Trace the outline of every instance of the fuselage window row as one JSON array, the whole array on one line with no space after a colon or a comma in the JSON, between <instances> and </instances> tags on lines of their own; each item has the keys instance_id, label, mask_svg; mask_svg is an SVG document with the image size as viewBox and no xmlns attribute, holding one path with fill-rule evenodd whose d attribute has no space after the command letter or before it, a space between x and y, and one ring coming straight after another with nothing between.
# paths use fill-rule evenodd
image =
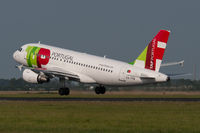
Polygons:
<instances>
[{"instance_id":1,"label":"fuselage window row","mask_svg":"<svg viewBox=\"0 0 200 133\"><path fill-rule=\"evenodd\" d=\"M86 64L84 64L76 62L65 60L60 59L61 62L62 61L68 63L69 63L81 66L91 68L102 71L104 71L112 73L113 71L109 69L101 68L99 67ZM54 60L60 60L58 58L49 57L50 59Z\"/></svg>"}]
</instances>

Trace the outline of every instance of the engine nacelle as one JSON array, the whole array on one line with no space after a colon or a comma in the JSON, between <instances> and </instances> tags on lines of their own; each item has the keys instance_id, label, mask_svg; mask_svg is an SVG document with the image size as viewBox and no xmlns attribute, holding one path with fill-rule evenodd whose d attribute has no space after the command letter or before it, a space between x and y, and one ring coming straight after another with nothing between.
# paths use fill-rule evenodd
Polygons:
<instances>
[{"instance_id":1,"label":"engine nacelle","mask_svg":"<svg viewBox=\"0 0 200 133\"><path fill-rule=\"evenodd\" d=\"M36 83L40 84L43 83L51 81L50 80L46 75L42 74L38 74L29 69L25 69L23 72L23 79L27 82L32 83Z\"/></svg>"}]
</instances>

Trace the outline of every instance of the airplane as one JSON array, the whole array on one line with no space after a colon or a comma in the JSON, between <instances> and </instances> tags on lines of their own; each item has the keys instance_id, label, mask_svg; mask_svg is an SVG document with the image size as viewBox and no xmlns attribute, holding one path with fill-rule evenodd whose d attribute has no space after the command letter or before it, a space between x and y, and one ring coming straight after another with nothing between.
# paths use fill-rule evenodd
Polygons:
<instances>
[{"instance_id":1,"label":"airplane","mask_svg":"<svg viewBox=\"0 0 200 133\"><path fill-rule=\"evenodd\" d=\"M161 65L165 49L166 49L167 43L169 37L170 31L166 30L160 30L157 34L138 57L133 61L129 63L107 58L74 51L56 47L43 44L39 43L31 43L23 45L21 48L14 52L13 57L16 62L21 64L17 66L20 70L24 68L22 76L24 80L30 83L34 83L39 84L49 82L53 78L58 77L61 86L58 90L59 95L70 95L70 89L66 85L66 80L72 81L76 81L87 84L92 84L96 86L95 89L96 94L105 94L106 90L106 86L129 86L141 84L156 83L162 82L166 82L170 80L169 76L163 73L159 72Z\"/></svg>"}]
</instances>

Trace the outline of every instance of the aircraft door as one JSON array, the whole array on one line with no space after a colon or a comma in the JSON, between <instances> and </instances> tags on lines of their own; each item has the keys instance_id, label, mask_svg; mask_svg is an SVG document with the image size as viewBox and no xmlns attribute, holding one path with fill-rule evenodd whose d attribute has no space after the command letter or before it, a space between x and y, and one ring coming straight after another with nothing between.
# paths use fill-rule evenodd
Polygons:
<instances>
[{"instance_id":1,"label":"aircraft door","mask_svg":"<svg viewBox=\"0 0 200 133\"><path fill-rule=\"evenodd\" d=\"M128 68L124 67L122 68L121 69L119 77L119 80L123 82L126 82L126 75L127 77L126 73L126 69Z\"/></svg>"}]
</instances>

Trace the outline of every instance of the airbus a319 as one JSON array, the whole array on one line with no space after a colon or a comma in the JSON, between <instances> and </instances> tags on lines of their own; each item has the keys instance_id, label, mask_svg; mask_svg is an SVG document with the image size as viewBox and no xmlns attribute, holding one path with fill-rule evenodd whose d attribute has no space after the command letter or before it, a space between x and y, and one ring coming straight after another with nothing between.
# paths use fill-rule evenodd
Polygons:
<instances>
[{"instance_id":1,"label":"airbus a319","mask_svg":"<svg viewBox=\"0 0 200 133\"><path fill-rule=\"evenodd\" d=\"M163 57L167 44L170 32L166 30L160 30L157 34L138 57L135 61L129 63L88 54L65 49L46 45L38 43L31 43L23 45L20 49L14 52L13 56L14 60L20 64L18 67L24 69L22 76L24 80L30 83L36 83L40 84L43 83L48 82L53 78L58 77L60 80L62 86L58 91L60 95L70 95L70 88L66 87L65 80L76 81L88 84L92 84L96 85L95 90L96 94L105 94L106 90L105 86L129 86L139 84L155 83L160 82L165 82L171 79L165 74L159 72Z\"/></svg>"}]
</instances>

